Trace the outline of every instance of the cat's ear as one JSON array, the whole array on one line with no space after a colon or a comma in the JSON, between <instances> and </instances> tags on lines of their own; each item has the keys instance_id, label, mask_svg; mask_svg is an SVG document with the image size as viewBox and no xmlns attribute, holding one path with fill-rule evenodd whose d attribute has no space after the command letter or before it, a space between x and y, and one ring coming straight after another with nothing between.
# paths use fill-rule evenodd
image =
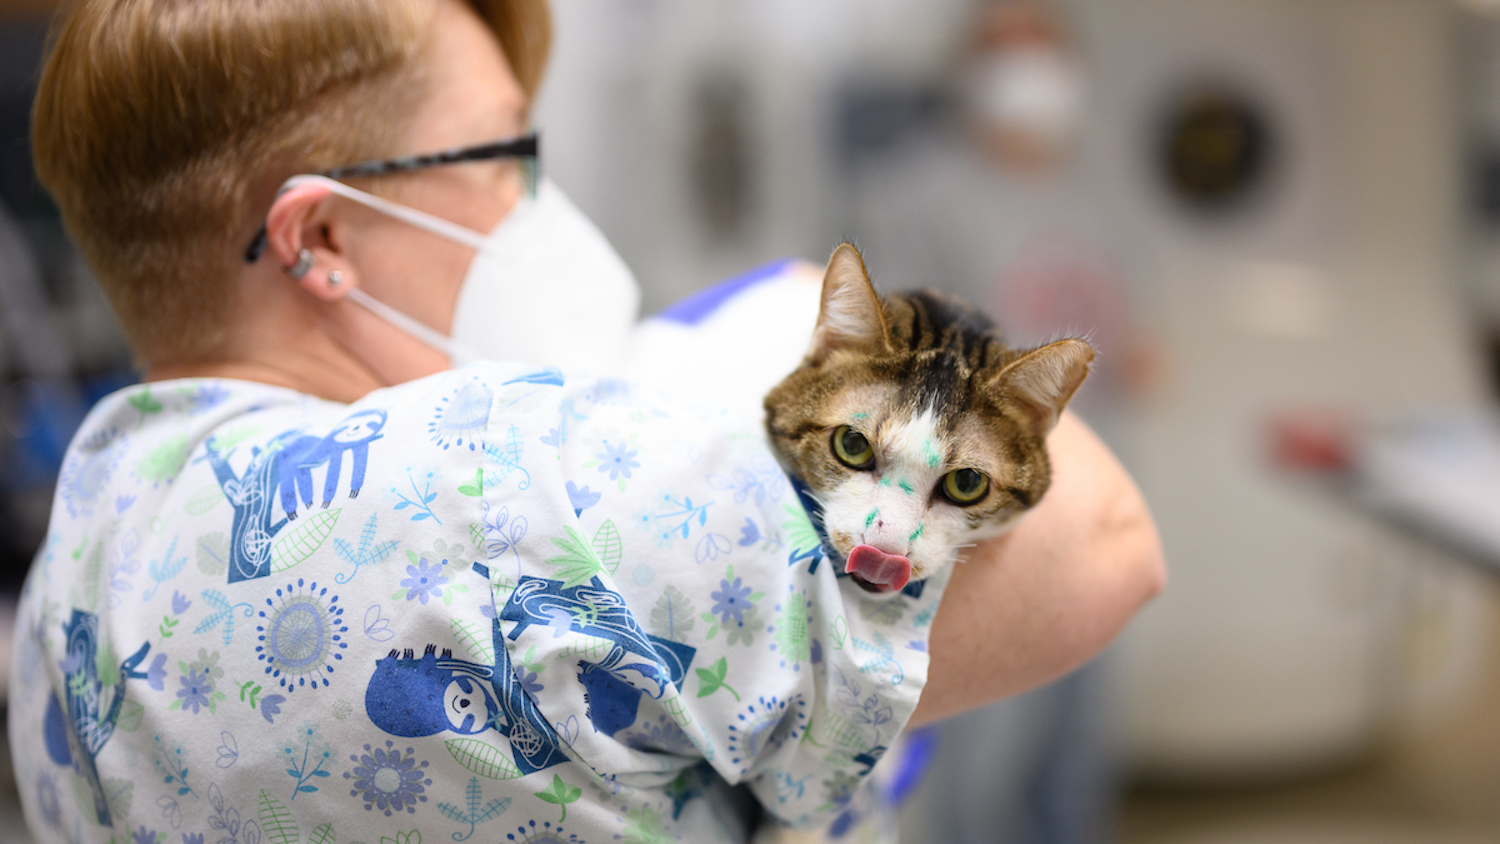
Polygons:
<instances>
[{"instance_id":1,"label":"cat's ear","mask_svg":"<svg viewBox=\"0 0 1500 844\"><path fill-rule=\"evenodd\" d=\"M814 362L821 362L834 352L842 350L874 354L890 352L891 348L883 307L871 284L859 252L850 243L843 243L834 252L828 264L822 287L820 311L807 357Z\"/></svg>"},{"instance_id":2,"label":"cat's ear","mask_svg":"<svg viewBox=\"0 0 1500 844\"><path fill-rule=\"evenodd\" d=\"M1055 425L1063 409L1087 376L1096 352L1087 342L1068 338L1028 352L1004 367L991 383L1006 398L1020 405L1038 436L1045 436Z\"/></svg>"}]
</instances>

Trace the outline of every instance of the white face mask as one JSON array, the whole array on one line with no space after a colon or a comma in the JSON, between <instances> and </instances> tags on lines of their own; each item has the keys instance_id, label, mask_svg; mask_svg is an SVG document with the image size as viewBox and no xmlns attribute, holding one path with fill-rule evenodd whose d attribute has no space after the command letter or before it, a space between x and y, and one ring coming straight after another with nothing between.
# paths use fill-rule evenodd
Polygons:
<instances>
[{"instance_id":1,"label":"white face mask","mask_svg":"<svg viewBox=\"0 0 1500 844\"><path fill-rule=\"evenodd\" d=\"M1036 47L1025 49L1013 49L983 58L970 71L968 96L972 107L978 117L998 129L1023 132L1049 144L1060 145L1069 142L1081 123L1085 104L1083 73L1069 57L1052 48Z\"/></svg>"},{"instance_id":2,"label":"white face mask","mask_svg":"<svg viewBox=\"0 0 1500 844\"><path fill-rule=\"evenodd\" d=\"M631 272L599 231L550 180L542 179L535 199L524 198L487 236L420 210L384 199L322 176L300 175L286 181L284 189L311 182L330 188L334 193L476 250L455 303L451 335L445 335L355 288L348 292L348 298L449 357L455 367L480 359L517 360L605 373L623 358L628 335L638 311L641 292Z\"/></svg>"}]
</instances>

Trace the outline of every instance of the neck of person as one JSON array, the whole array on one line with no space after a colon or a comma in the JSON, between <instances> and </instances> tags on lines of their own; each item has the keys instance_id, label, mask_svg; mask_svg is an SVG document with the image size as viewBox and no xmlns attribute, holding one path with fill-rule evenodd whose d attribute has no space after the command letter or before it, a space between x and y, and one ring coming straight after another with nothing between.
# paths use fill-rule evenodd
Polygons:
<instances>
[{"instance_id":1,"label":"neck of person","mask_svg":"<svg viewBox=\"0 0 1500 844\"><path fill-rule=\"evenodd\" d=\"M164 359L148 361L144 379L154 381L188 378L223 378L256 382L289 389L326 400L351 403L374 391L449 369L448 358L348 300L320 301L290 285L275 287L262 287L256 303L239 302L235 330L213 357L187 360Z\"/></svg>"}]
</instances>

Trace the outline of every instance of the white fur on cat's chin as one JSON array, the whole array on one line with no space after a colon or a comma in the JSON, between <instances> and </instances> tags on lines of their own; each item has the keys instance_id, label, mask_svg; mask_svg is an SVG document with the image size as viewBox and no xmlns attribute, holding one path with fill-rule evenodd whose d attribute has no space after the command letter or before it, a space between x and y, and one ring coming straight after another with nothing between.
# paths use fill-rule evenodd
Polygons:
<instances>
[{"instance_id":1,"label":"white fur on cat's chin","mask_svg":"<svg viewBox=\"0 0 1500 844\"><path fill-rule=\"evenodd\" d=\"M911 561L913 580L925 579L955 562L961 547L1008 531L1015 518L970 528L962 508L933 493L945 474L954 468L941 461L936 467L928 466L926 443L933 443L942 452L934 411L930 407L915 418L887 423L880 439L880 458L875 471L855 471L836 487L820 494L825 529L840 553L847 557L855 545L868 544L887 553L903 555ZM879 530L865 524L873 509L886 524ZM914 489L908 495L899 484L906 479ZM914 541L908 538L922 525L922 532ZM838 541L841 535L853 539L852 543Z\"/></svg>"}]
</instances>

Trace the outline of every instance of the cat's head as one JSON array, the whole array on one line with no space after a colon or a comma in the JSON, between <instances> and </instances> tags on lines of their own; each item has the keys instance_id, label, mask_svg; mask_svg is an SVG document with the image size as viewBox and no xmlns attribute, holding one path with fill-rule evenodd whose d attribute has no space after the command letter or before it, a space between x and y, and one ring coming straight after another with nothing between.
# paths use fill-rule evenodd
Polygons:
<instances>
[{"instance_id":1,"label":"cat's head","mask_svg":"<svg viewBox=\"0 0 1500 844\"><path fill-rule=\"evenodd\" d=\"M822 524L842 566L871 591L894 591L910 580L923 580L953 562L963 548L1004 531L1047 492L1051 476L1044 440L1087 373L1095 352L1083 340L1065 340L1021 352L1004 346L987 316L958 300L928 291L880 299L873 289L858 251L847 243L835 250L824 277L820 312L809 352L797 369L766 396L769 439L785 470L804 483L820 506Z\"/></svg>"}]
</instances>

